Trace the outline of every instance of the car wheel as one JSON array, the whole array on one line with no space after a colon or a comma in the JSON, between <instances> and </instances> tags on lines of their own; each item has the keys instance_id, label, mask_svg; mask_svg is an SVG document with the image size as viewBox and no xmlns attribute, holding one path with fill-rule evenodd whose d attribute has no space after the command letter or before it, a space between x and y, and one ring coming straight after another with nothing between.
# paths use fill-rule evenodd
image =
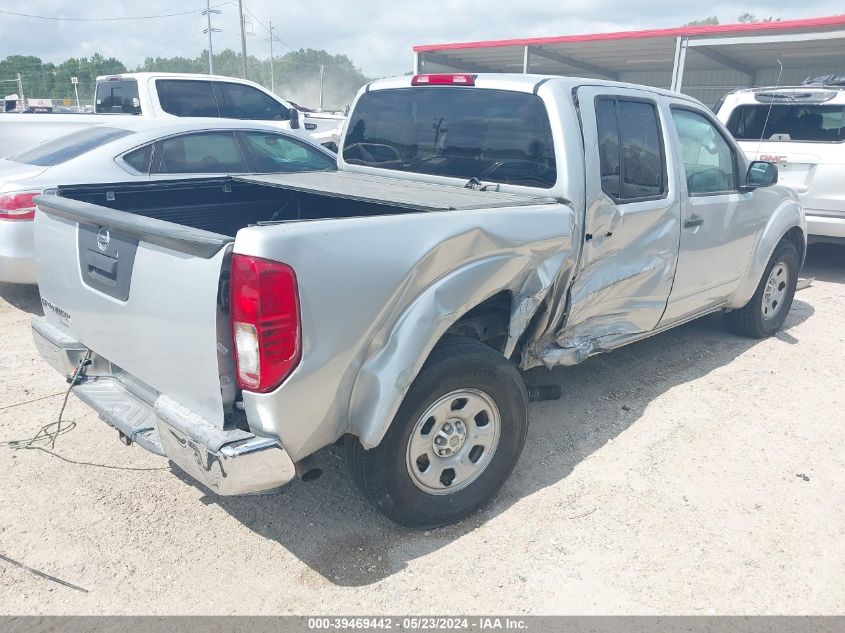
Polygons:
<instances>
[{"instance_id":1,"label":"car wheel","mask_svg":"<svg viewBox=\"0 0 845 633\"><path fill-rule=\"evenodd\" d=\"M449 335L437 345L408 392L380 445L366 451L355 436L347 437L347 457L353 477L367 498L388 518L405 526L421 528L437 527L460 520L484 505L501 487L514 468L524 445L528 423L528 400L525 384L517 368L494 349L474 339Z\"/></svg>"},{"instance_id":2,"label":"car wheel","mask_svg":"<svg viewBox=\"0 0 845 633\"><path fill-rule=\"evenodd\" d=\"M753 338L762 338L770 336L779 331L788 315L794 297L800 265L800 259L796 248L790 241L782 241L777 246L762 276L754 296L743 308L726 313L726 322L730 330L738 334Z\"/></svg>"}]
</instances>

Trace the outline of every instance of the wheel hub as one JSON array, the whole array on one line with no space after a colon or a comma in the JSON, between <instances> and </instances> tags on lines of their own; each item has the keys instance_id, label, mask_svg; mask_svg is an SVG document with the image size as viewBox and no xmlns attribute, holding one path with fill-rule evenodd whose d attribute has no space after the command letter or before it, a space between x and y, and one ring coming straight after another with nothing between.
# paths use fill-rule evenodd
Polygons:
<instances>
[{"instance_id":1,"label":"wheel hub","mask_svg":"<svg viewBox=\"0 0 845 633\"><path fill-rule=\"evenodd\" d=\"M495 402L488 394L476 389L467 388L449 392L431 403L421 415L412 430L406 450L406 464L411 481L420 489L427 493L438 495L453 493L471 484L485 471L497 449L501 430L501 417Z\"/></svg>"},{"instance_id":2,"label":"wheel hub","mask_svg":"<svg viewBox=\"0 0 845 633\"><path fill-rule=\"evenodd\" d=\"M463 445L466 439L466 427L462 421L458 419L449 419L442 424L436 433L433 439L433 449L436 454L442 457L446 457L458 452Z\"/></svg>"},{"instance_id":3,"label":"wheel hub","mask_svg":"<svg viewBox=\"0 0 845 633\"><path fill-rule=\"evenodd\" d=\"M763 299L761 305L761 311L764 319L771 319L779 313L785 301L788 289L790 271L786 263L781 261L773 267L767 280L763 294Z\"/></svg>"}]
</instances>

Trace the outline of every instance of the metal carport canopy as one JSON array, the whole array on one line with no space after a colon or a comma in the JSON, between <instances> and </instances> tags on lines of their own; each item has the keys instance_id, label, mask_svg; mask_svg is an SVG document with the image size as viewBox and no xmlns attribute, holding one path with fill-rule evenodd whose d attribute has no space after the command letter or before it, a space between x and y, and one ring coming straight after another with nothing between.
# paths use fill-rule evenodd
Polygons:
<instances>
[{"instance_id":1,"label":"metal carport canopy","mask_svg":"<svg viewBox=\"0 0 845 633\"><path fill-rule=\"evenodd\" d=\"M415 73L436 72L520 72L618 80L680 90L705 101L718 98L730 89L763 85L800 83L807 75L845 74L845 15L786 21L688 27L594 34L414 46Z\"/></svg>"}]
</instances>

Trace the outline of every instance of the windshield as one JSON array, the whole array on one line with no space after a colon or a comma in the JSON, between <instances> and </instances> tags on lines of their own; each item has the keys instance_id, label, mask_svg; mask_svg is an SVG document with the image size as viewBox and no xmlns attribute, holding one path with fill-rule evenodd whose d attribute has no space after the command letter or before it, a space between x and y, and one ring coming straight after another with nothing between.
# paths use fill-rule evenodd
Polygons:
<instances>
[{"instance_id":1,"label":"windshield","mask_svg":"<svg viewBox=\"0 0 845 633\"><path fill-rule=\"evenodd\" d=\"M133 133L129 130L108 127L94 126L59 138L55 140L44 143L17 155L10 157L10 160L31 165L48 167L58 165L77 157L100 146Z\"/></svg>"},{"instance_id":2,"label":"windshield","mask_svg":"<svg viewBox=\"0 0 845 633\"><path fill-rule=\"evenodd\" d=\"M437 86L431 87L370 91L360 98L350 119L342 155L347 163L402 171L455 177L546 188L551 188L557 180L553 139L547 114L542 100L534 95L509 91Z\"/></svg>"},{"instance_id":3,"label":"windshield","mask_svg":"<svg viewBox=\"0 0 845 633\"><path fill-rule=\"evenodd\" d=\"M740 105L731 114L727 126L732 135L739 140L801 141L806 142L842 142L845 138L845 105L775 104L771 105Z\"/></svg>"},{"instance_id":4,"label":"windshield","mask_svg":"<svg viewBox=\"0 0 845 633\"><path fill-rule=\"evenodd\" d=\"M133 79L127 80L109 80L98 82L96 86L95 107L95 113L140 114L141 110L138 91L137 81Z\"/></svg>"}]
</instances>

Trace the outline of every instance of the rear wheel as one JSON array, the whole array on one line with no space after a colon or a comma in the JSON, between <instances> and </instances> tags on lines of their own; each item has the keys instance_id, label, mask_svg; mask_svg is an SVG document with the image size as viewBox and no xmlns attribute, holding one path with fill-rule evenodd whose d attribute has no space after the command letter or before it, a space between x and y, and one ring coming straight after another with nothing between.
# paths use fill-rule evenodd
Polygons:
<instances>
[{"instance_id":1,"label":"rear wheel","mask_svg":"<svg viewBox=\"0 0 845 633\"><path fill-rule=\"evenodd\" d=\"M726 313L726 322L730 330L738 334L754 338L762 338L770 336L779 331L788 315L794 297L800 264L800 260L797 249L791 242L782 241L777 246L762 276L754 296L743 308Z\"/></svg>"},{"instance_id":2,"label":"rear wheel","mask_svg":"<svg viewBox=\"0 0 845 633\"><path fill-rule=\"evenodd\" d=\"M514 468L523 447L527 431L528 401L525 385L518 370L499 353L479 341L462 337L446 337L435 349L408 392L381 444L366 451L354 435L347 438L347 455L353 477L369 500L390 519L409 527L434 527L458 521L485 504L501 486Z\"/></svg>"}]
</instances>

